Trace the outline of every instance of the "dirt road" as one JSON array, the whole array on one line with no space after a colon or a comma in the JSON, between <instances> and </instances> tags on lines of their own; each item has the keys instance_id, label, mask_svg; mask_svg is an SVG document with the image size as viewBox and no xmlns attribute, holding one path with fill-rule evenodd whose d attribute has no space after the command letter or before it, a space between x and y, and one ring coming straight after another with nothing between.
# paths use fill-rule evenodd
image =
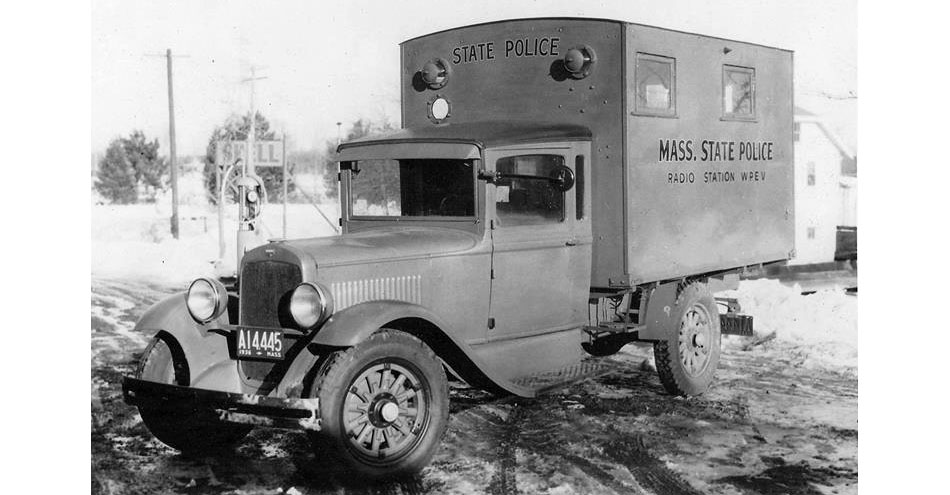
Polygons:
<instances>
[{"instance_id":1,"label":"dirt road","mask_svg":"<svg viewBox=\"0 0 950 495\"><path fill-rule=\"evenodd\" d=\"M151 437L134 408L121 402L120 377L133 371L135 356L145 347L148 337L131 330L139 314L171 289L130 281L94 280L92 290L92 493L230 493L234 494L411 493L569 494L574 493L721 494L820 494L857 492L857 378L851 374L803 368L794 348L770 341L768 350L741 351L737 342L727 343L715 384L704 396L687 400L666 395L647 359L652 353L648 347L629 346L611 359L624 364L623 371L574 385L535 400L501 399L459 384L453 385L450 424L442 447L430 467L414 479L378 486L358 485L345 474L317 466L303 433L256 429L231 456L197 459L186 458Z\"/></svg>"}]
</instances>

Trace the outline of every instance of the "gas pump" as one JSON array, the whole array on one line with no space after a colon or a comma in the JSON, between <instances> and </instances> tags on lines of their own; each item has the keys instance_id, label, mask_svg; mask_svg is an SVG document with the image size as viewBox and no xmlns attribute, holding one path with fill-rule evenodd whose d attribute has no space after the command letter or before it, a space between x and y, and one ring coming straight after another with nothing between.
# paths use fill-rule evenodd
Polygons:
<instances>
[{"instance_id":1,"label":"gas pump","mask_svg":"<svg viewBox=\"0 0 950 495\"><path fill-rule=\"evenodd\" d=\"M263 243L258 232L258 219L267 200L266 191L263 181L258 175L246 174L239 177L235 183L238 188L239 201L238 205L239 209L238 219L239 225L236 244L237 249L236 272L239 277L241 261L245 252Z\"/></svg>"}]
</instances>

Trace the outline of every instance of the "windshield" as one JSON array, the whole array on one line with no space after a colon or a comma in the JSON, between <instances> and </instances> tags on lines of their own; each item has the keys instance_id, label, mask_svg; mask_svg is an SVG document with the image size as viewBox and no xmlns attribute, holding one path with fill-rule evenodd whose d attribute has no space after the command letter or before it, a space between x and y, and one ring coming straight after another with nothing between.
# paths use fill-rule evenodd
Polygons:
<instances>
[{"instance_id":1,"label":"windshield","mask_svg":"<svg viewBox=\"0 0 950 495\"><path fill-rule=\"evenodd\" d=\"M351 166L350 191L351 210L353 216L393 217L475 217L475 179L472 160L446 159L406 159L400 160L384 159L353 162Z\"/></svg>"}]
</instances>

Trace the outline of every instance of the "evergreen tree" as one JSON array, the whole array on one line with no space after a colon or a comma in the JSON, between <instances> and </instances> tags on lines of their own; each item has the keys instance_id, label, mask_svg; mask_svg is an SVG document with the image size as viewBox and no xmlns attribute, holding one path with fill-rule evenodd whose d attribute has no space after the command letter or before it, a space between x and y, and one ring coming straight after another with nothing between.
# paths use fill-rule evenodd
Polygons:
<instances>
[{"instance_id":1,"label":"evergreen tree","mask_svg":"<svg viewBox=\"0 0 950 495\"><path fill-rule=\"evenodd\" d=\"M113 203L124 204L135 203L142 199L153 202L157 193L165 189L167 182L166 177L168 165L165 159L158 154L159 144L158 140L148 141L143 132L136 130L131 133L129 137L116 138L110 144L105 154L99 161L94 184L95 189L106 199Z\"/></svg>"}]
</instances>

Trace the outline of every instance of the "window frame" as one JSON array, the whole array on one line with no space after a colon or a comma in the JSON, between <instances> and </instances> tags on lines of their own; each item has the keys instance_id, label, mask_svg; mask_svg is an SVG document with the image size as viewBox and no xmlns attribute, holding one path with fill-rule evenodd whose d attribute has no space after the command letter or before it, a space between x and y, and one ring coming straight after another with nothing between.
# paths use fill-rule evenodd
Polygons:
<instances>
[{"instance_id":1,"label":"window frame","mask_svg":"<svg viewBox=\"0 0 950 495\"><path fill-rule=\"evenodd\" d=\"M432 215L428 216L386 215L358 215L353 212L354 202L352 168L346 168L348 178L346 186L347 192L347 221L355 221L360 222L364 221L415 222L457 222L468 223L477 222L480 217L479 211L480 205L480 187L477 172L480 165L481 159L470 158L462 160L470 163L471 169L471 178L474 190L474 216L440 216ZM360 162L365 160L355 160L347 163ZM443 158L430 158L436 160ZM389 159L398 161L401 159Z\"/></svg>"},{"instance_id":2,"label":"window frame","mask_svg":"<svg viewBox=\"0 0 950 495\"><path fill-rule=\"evenodd\" d=\"M668 118L678 118L677 101L677 75L676 58L668 56L654 54L643 52L636 52L635 56L634 73L634 114L640 116ZM641 107L640 102L640 91L639 78L641 69L640 64L641 59L654 62L669 63L671 68L670 73L670 108L667 110L655 109L647 107Z\"/></svg>"},{"instance_id":3,"label":"window frame","mask_svg":"<svg viewBox=\"0 0 950 495\"><path fill-rule=\"evenodd\" d=\"M532 228L568 225L571 220L568 195L571 191L561 191L561 214L559 220L517 224L511 224L504 222L497 208L498 202L497 184L495 193L491 199L493 220L497 220L496 228L512 229L525 228ZM498 171L498 162L502 160L524 156L555 156L560 158L562 165L569 166L570 150L562 147L550 148L531 146L532 147L503 149L495 150L499 154L492 159L491 170Z\"/></svg>"},{"instance_id":4,"label":"window frame","mask_svg":"<svg viewBox=\"0 0 950 495\"><path fill-rule=\"evenodd\" d=\"M734 121L757 122L757 110L756 71L754 67L749 67L730 64L722 64L722 71L720 101L721 109L721 120L728 121ZM750 77L751 94L750 103L750 114L742 114L734 112L727 112L725 98L728 79L728 73L732 71L747 73Z\"/></svg>"}]
</instances>

